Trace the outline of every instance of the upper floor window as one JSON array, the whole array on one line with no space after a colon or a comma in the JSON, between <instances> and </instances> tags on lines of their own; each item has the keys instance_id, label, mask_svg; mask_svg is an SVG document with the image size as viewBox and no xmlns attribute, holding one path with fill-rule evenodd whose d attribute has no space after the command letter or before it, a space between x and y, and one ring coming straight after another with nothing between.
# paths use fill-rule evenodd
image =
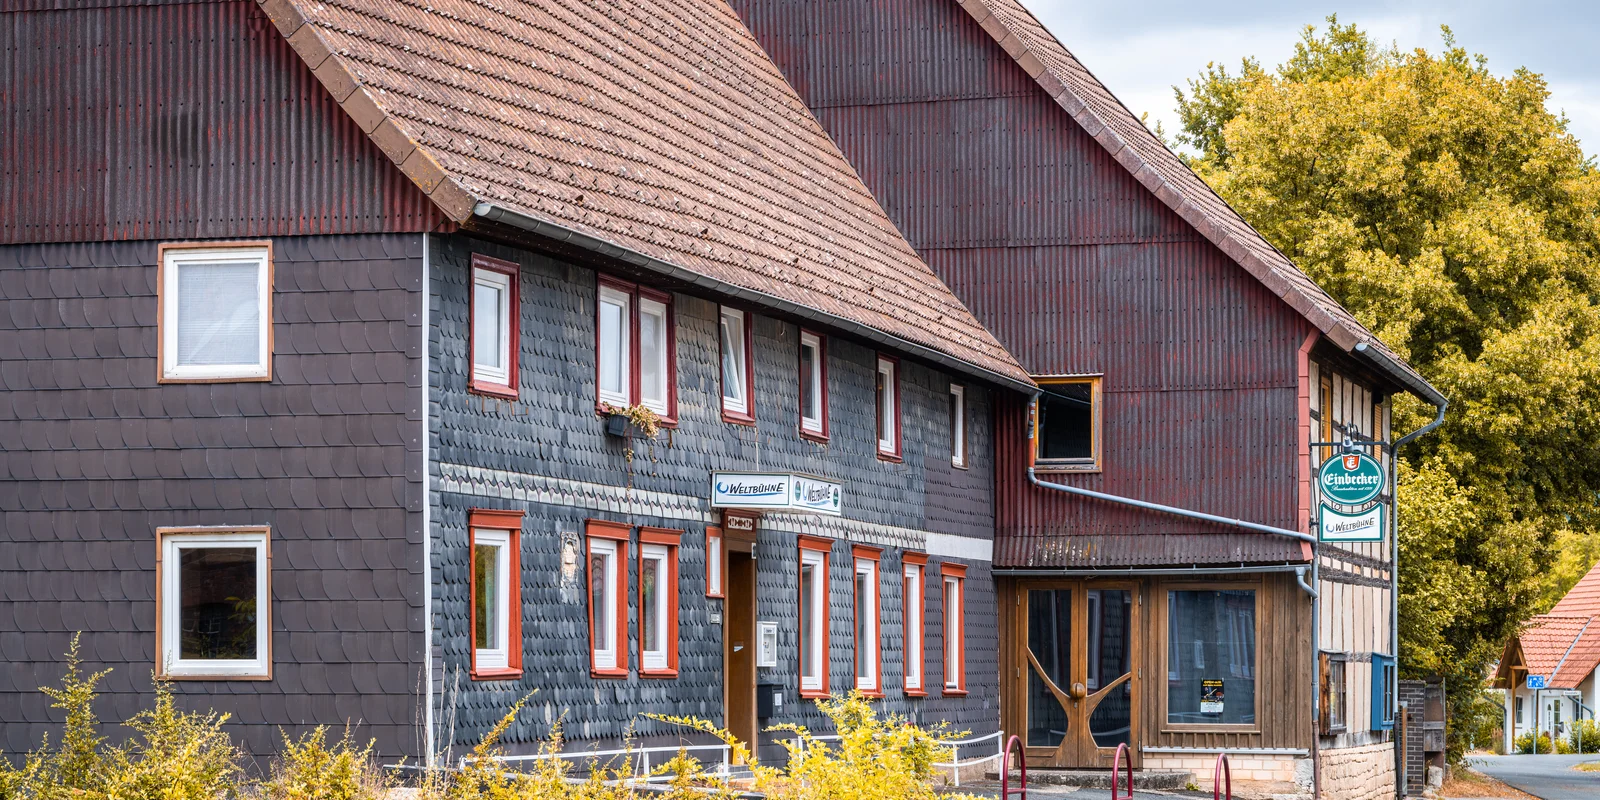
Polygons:
<instances>
[{"instance_id":1,"label":"upper floor window","mask_svg":"<svg viewBox=\"0 0 1600 800\"><path fill-rule=\"evenodd\" d=\"M952 383L950 387L949 404L949 428L951 444L951 461L953 466L960 468L967 468L966 417L965 390L963 386Z\"/></svg>"},{"instance_id":2,"label":"upper floor window","mask_svg":"<svg viewBox=\"0 0 1600 800\"><path fill-rule=\"evenodd\" d=\"M596 331L596 379L598 402L616 407L641 405L671 422L675 417L675 342L670 295L602 277L598 289Z\"/></svg>"},{"instance_id":3,"label":"upper floor window","mask_svg":"<svg viewBox=\"0 0 1600 800\"><path fill-rule=\"evenodd\" d=\"M271 603L268 528L257 527L238 529L158 529L159 553L157 572L159 673L161 678L254 679L271 678Z\"/></svg>"},{"instance_id":4,"label":"upper floor window","mask_svg":"<svg viewBox=\"0 0 1600 800\"><path fill-rule=\"evenodd\" d=\"M515 511L473 510L469 515L471 573L469 577L471 601L470 610L473 653L471 672L473 679L519 677L521 673L520 574L519 541L522 513Z\"/></svg>"},{"instance_id":5,"label":"upper floor window","mask_svg":"<svg viewBox=\"0 0 1600 800\"><path fill-rule=\"evenodd\" d=\"M1042 469L1093 471L1101 469L1101 403L1100 378L1096 376L1066 378L1037 378L1041 393L1036 402L1034 447L1035 465Z\"/></svg>"},{"instance_id":6,"label":"upper floor window","mask_svg":"<svg viewBox=\"0 0 1600 800\"><path fill-rule=\"evenodd\" d=\"M752 395L753 379L753 370L751 362L751 334L748 313L737 309L722 307L719 315L720 343L721 359L722 408L725 421L749 423L754 421L754 403Z\"/></svg>"},{"instance_id":7,"label":"upper floor window","mask_svg":"<svg viewBox=\"0 0 1600 800\"><path fill-rule=\"evenodd\" d=\"M1319 408L1318 410L1322 442L1334 442L1335 426L1333 409L1334 401L1333 381L1324 374L1320 379Z\"/></svg>"},{"instance_id":8,"label":"upper floor window","mask_svg":"<svg viewBox=\"0 0 1600 800\"><path fill-rule=\"evenodd\" d=\"M160 247L159 305L160 377L163 382L270 380L272 267L270 242L235 245L197 244L165 244Z\"/></svg>"},{"instance_id":9,"label":"upper floor window","mask_svg":"<svg viewBox=\"0 0 1600 800\"><path fill-rule=\"evenodd\" d=\"M519 318L517 280L518 266L513 263L475 254L472 258L471 335L471 352L472 368L470 386L474 391L514 398L517 394L517 365Z\"/></svg>"},{"instance_id":10,"label":"upper floor window","mask_svg":"<svg viewBox=\"0 0 1600 800\"><path fill-rule=\"evenodd\" d=\"M898 365L898 360L888 356L879 355L877 359L876 398L878 453L880 457L898 460L901 452Z\"/></svg>"},{"instance_id":11,"label":"upper floor window","mask_svg":"<svg viewBox=\"0 0 1600 800\"><path fill-rule=\"evenodd\" d=\"M828 434L825 354L824 341L820 335L803 330L800 335L799 368L800 433L818 438L826 438Z\"/></svg>"}]
</instances>

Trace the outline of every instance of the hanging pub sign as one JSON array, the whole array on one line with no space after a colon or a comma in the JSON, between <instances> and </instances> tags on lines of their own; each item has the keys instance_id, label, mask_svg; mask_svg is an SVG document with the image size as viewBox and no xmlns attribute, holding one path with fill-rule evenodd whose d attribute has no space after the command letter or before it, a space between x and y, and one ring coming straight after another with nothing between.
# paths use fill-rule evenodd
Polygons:
<instances>
[{"instance_id":1,"label":"hanging pub sign","mask_svg":"<svg viewBox=\"0 0 1600 800\"><path fill-rule=\"evenodd\" d=\"M1319 488L1324 498L1334 503L1350 506L1364 504L1378 497L1384 487L1385 480L1382 468L1374 459L1364 453L1351 453L1336 456L1325 461L1319 471L1318 480Z\"/></svg>"},{"instance_id":2,"label":"hanging pub sign","mask_svg":"<svg viewBox=\"0 0 1600 800\"><path fill-rule=\"evenodd\" d=\"M1381 503L1359 513L1345 513L1324 504L1320 506L1318 525L1319 540L1327 542L1381 542L1384 529L1384 507Z\"/></svg>"},{"instance_id":3,"label":"hanging pub sign","mask_svg":"<svg viewBox=\"0 0 1600 800\"><path fill-rule=\"evenodd\" d=\"M716 508L755 509L794 512L806 512L839 516L842 512L842 484L797 473L755 473L715 472L712 476L711 507Z\"/></svg>"},{"instance_id":4,"label":"hanging pub sign","mask_svg":"<svg viewBox=\"0 0 1600 800\"><path fill-rule=\"evenodd\" d=\"M1224 714L1224 685L1221 679L1203 679L1201 686L1200 714Z\"/></svg>"}]
</instances>

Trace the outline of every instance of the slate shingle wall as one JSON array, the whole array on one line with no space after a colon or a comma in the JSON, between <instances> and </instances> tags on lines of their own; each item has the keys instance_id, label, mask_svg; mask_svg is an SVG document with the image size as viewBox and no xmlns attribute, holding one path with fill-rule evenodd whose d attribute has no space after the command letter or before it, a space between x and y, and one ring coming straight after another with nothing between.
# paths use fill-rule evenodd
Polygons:
<instances>
[{"instance_id":1,"label":"slate shingle wall","mask_svg":"<svg viewBox=\"0 0 1600 800\"><path fill-rule=\"evenodd\" d=\"M705 599L703 542L709 474L714 469L804 471L844 481L846 518L859 523L982 539L985 552L993 530L990 389L968 385L970 470L951 468L947 427L948 376L911 361L902 361L903 464L877 460L873 394L875 351L838 337L827 340L831 442L824 447L796 434L798 327L755 314L756 428L722 423L717 368L717 304L681 293L675 296L679 427L652 445L636 444L631 471L620 439L606 436L594 410L594 271L460 235L431 238L432 410L435 656L440 661L441 720L454 715L457 742L473 742L518 697L537 687L530 711L507 737L514 749L546 734L550 721L563 714L569 738L615 741L631 721L645 739L668 731L636 716L646 711L721 717L721 629L708 620L721 601ZM587 517L686 530L680 551L680 676L672 681L637 679L637 613L630 613L630 664L636 675L626 680L589 678L583 571L563 579L560 573L562 535L582 536ZM518 508L527 512L522 534L525 675L517 683L468 681L466 516L470 508ZM470 257L473 252L520 263L520 398L512 403L467 393ZM908 701L900 694L901 656L887 647L882 668L890 707L988 734L997 724L993 593L986 562L973 562L968 581L968 697ZM758 542L758 618L780 621L780 669L762 671L761 680L787 680L785 721L816 722L795 700L795 534L764 528ZM849 546L841 541L833 550L832 686L849 686L852 660ZM563 497L522 497L503 483L456 481L467 467L526 485L533 475L588 487ZM942 677L937 555L930 560L927 607L927 674L931 686ZM890 547L882 557L883 639L899 639L899 550ZM681 499L687 508L630 515L613 503L630 481L636 497L664 495ZM630 548L630 604L636 600L636 549Z\"/></svg>"},{"instance_id":2,"label":"slate shingle wall","mask_svg":"<svg viewBox=\"0 0 1600 800\"><path fill-rule=\"evenodd\" d=\"M71 632L80 630L87 669L112 668L96 711L110 723L125 719L150 701L155 656L155 528L168 525L271 525L274 678L267 682L176 682L181 705L232 713L234 737L258 755L276 748L279 726L293 735L303 724L361 721L386 756L415 755L414 703L422 652L420 526L420 235L276 238L275 246L274 371L271 383L157 384L157 242L0 246L0 599L0 749L13 754L37 747L41 734L62 718L35 687L58 682Z\"/></svg>"}]
</instances>

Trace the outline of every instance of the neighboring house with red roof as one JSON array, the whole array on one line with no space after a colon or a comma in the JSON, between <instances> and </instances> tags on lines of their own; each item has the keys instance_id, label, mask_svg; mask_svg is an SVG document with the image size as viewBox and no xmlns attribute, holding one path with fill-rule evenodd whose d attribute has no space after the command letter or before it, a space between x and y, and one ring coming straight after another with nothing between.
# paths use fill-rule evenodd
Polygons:
<instances>
[{"instance_id":1,"label":"neighboring house with red roof","mask_svg":"<svg viewBox=\"0 0 1600 800\"><path fill-rule=\"evenodd\" d=\"M1505 692L1505 748L1510 752L1517 737L1536 729L1542 733L1565 734L1574 720L1595 718L1595 709L1600 707L1600 683L1596 674L1600 667L1600 564L1596 564L1549 612L1532 618L1517 636L1506 645L1490 685ZM1544 689L1529 689L1529 676L1544 679Z\"/></svg>"}]
</instances>

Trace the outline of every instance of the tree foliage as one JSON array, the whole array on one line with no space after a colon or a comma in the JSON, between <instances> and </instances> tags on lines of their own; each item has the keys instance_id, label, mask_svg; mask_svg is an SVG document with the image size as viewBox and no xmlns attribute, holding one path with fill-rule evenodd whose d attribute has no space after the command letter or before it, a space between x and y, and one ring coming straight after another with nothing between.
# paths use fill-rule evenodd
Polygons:
<instances>
[{"instance_id":1,"label":"tree foliage","mask_svg":"<svg viewBox=\"0 0 1600 800\"><path fill-rule=\"evenodd\" d=\"M1359 28L1328 17L1326 29L1305 28L1292 57L1272 72L1247 59L1237 75L1213 64L1176 92L1181 126L1176 138L1195 152L1190 165L1262 233L1452 399L1450 414L1443 428L1400 455L1402 669L1411 674L1444 675L1463 692L1480 685L1485 669L1524 620L1552 604L1600 555L1596 532L1600 471L1600 177L1560 115L1549 112L1545 80L1524 68L1502 77L1458 45L1446 27L1440 52L1380 47ZM1428 407L1402 397L1396 401L1395 430L1413 430L1432 415Z\"/></svg>"}]
</instances>

